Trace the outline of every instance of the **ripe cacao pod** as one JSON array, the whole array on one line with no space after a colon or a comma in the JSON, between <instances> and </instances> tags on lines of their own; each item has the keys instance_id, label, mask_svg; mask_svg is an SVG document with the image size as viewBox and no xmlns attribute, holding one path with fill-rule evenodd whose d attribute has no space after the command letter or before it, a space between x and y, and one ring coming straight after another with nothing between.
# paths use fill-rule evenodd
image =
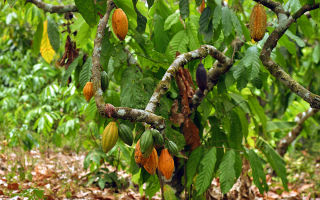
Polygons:
<instances>
[{"instance_id":1,"label":"ripe cacao pod","mask_svg":"<svg viewBox=\"0 0 320 200\"><path fill-rule=\"evenodd\" d=\"M110 122L106 127L103 132L102 139L102 148L105 153L106 153L114 147L118 139L118 128L116 122Z\"/></svg>"},{"instance_id":2,"label":"ripe cacao pod","mask_svg":"<svg viewBox=\"0 0 320 200\"><path fill-rule=\"evenodd\" d=\"M135 162L139 165L144 165L145 161L146 163L147 158L143 157L143 156L140 149L140 141L139 139L135 147L135 157L134 155L135 159Z\"/></svg>"},{"instance_id":3,"label":"ripe cacao pod","mask_svg":"<svg viewBox=\"0 0 320 200\"><path fill-rule=\"evenodd\" d=\"M202 13L205 8L205 0L202 0L202 2L199 9L200 13Z\"/></svg>"},{"instance_id":4,"label":"ripe cacao pod","mask_svg":"<svg viewBox=\"0 0 320 200\"><path fill-rule=\"evenodd\" d=\"M152 175L155 174L156 170L158 166L158 156L157 152L155 148L154 149L153 147L152 152L149 156L145 161L144 165L143 166L148 173Z\"/></svg>"},{"instance_id":5,"label":"ripe cacao pod","mask_svg":"<svg viewBox=\"0 0 320 200\"><path fill-rule=\"evenodd\" d=\"M204 91L207 87L207 74L206 69L205 69L203 64L201 63L200 63L197 68L196 75L196 81L198 86L201 91Z\"/></svg>"},{"instance_id":6,"label":"ripe cacao pod","mask_svg":"<svg viewBox=\"0 0 320 200\"><path fill-rule=\"evenodd\" d=\"M162 175L168 180L170 179L174 170L174 161L168 150L169 149L163 149L161 152L159 159L159 161L158 168Z\"/></svg>"},{"instance_id":7,"label":"ripe cacao pod","mask_svg":"<svg viewBox=\"0 0 320 200\"><path fill-rule=\"evenodd\" d=\"M153 141L152 133L151 133L150 129L147 129L142 135L140 139L140 147L141 153L142 153L144 157L150 157L148 156L152 153L153 145L154 142Z\"/></svg>"},{"instance_id":8,"label":"ripe cacao pod","mask_svg":"<svg viewBox=\"0 0 320 200\"><path fill-rule=\"evenodd\" d=\"M94 94L93 89L93 83L91 82L87 82L83 89L83 93L85 98L87 102L89 102L93 95Z\"/></svg>"},{"instance_id":9,"label":"ripe cacao pod","mask_svg":"<svg viewBox=\"0 0 320 200\"><path fill-rule=\"evenodd\" d=\"M263 38L266 31L267 22L267 18L266 13L264 6L260 4L256 4L253 8L252 12L250 16L250 26L249 24L251 38L255 41L259 41Z\"/></svg>"},{"instance_id":10,"label":"ripe cacao pod","mask_svg":"<svg viewBox=\"0 0 320 200\"><path fill-rule=\"evenodd\" d=\"M113 31L115 34L119 39L120 40L124 40L127 34L128 30L128 20L126 15L121 8L116 8L112 16L112 25Z\"/></svg>"},{"instance_id":11,"label":"ripe cacao pod","mask_svg":"<svg viewBox=\"0 0 320 200\"><path fill-rule=\"evenodd\" d=\"M101 74L101 87L103 91L107 90L108 88L109 83L109 79L108 74L104 71L102 71Z\"/></svg>"},{"instance_id":12,"label":"ripe cacao pod","mask_svg":"<svg viewBox=\"0 0 320 200\"><path fill-rule=\"evenodd\" d=\"M157 130L155 129L151 129L152 135L153 135L154 145L159 147L163 145L164 141L162 134Z\"/></svg>"},{"instance_id":13,"label":"ripe cacao pod","mask_svg":"<svg viewBox=\"0 0 320 200\"><path fill-rule=\"evenodd\" d=\"M166 148L169 150L170 154L175 155L179 151L177 146L174 142L169 140L170 141L166 141Z\"/></svg>"},{"instance_id":14,"label":"ripe cacao pod","mask_svg":"<svg viewBox=\"0 0 320 200\"><path fill-rule=\"evenodd\" d=\"M119 129L119 135L120 137L123 141L125 143L130 146L131 146L133 142L133 138L132 131L128 126L124 124L120 124Z\"/></svg>"}]
</instances>

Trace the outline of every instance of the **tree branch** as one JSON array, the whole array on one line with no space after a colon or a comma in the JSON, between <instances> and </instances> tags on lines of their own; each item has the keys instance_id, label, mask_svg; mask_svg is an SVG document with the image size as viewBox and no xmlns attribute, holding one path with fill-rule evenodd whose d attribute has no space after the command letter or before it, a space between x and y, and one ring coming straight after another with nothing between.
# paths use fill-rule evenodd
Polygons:
<instances>
[{"instance_id":1,"label":"tree branch","mask_svg":"<svg viewBox=\"0 0 320 200\"><path fill-rule=\"evenodd\" d=\"M309 109L302 113L300 113L296 116L295 120L297 123L297 125L282 139L280 141L277 146L277 150L280 155L282 156L286 153L289 146L299 135L301 132L303 128L303 123L309 118L316 114L319 110L317 109L309 108Z\"/></svg>"},{"instance_id":2,"label":"tree branch","mask_svg":"<svg viewBox=\"0 0 320 200\"><path fill-rule=\"evenodd\" d=\"M75 5L53 5L45 3L40 0L26 0L26 4L27 3L29 2L34 4L39 8L45 11L45 12L56 13L76 12L78 12L78 10Z\"/></svg>"},{"instance_id":3,"label":"tree branch","mask_svg":"<svg viewBox=\"0 0 320 200\"><path fill-rule=\"evenodd\" d=\"M319 8L319 3L314 5L306 5L304 6L291 16L287 17L283 16L279 19L279 23L275 30L273 31L267 39L262 49L260 56L261 61L268 71L293 92L295 93L309 103L312 108L320 108L320 96L314 94L305 88L297 82L288 74L277 64L273 61L270 57L272 51L276 46L278 41L289 27L294 22L302 15L306 12L314 9Z\"/></svg>"},{"instance_id":4,"label":"tree branch","mask_svg":"<svg viewBox=\"0 0 320 200\"><path fill-rule=\"evenodd\" d=\"M281 4L282 3L271 1L273 0L253 0L256 1L258 3L259 3L272 10L278 17L279 19L279 14L284 14L288 16L289 16L289 13L286 11L284 9Z\"/></svg>"},{"instance_id":5,"label":"tree branch","mask_svg":"<svg viewBox=\"0 0 320 200\"><path fill-rule=\"evenodd\" d=\"M155 112L155 110L160 101L161 96L167 92L170 86L171 78L175 76L179 68L179 66L182 66L193 60L206 57L206 56L210 55L221 63L226 64L224 65L229 65L233 62L230 61L232 60L227 57L221 52L214 47L210 45L204 45L199 48L199 49L186 53L179 55L170 66L167 70L162 79L158 84L153 94L150 99L149 103L147 105L145 110L151 112Z\"/></svg>"}]
</instances>

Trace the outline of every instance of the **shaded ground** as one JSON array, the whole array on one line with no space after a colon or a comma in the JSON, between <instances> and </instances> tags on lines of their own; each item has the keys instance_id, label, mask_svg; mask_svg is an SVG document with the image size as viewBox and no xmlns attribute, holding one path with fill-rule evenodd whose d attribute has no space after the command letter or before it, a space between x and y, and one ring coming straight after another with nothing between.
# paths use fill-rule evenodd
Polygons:
<instances>
[{"instance_id":1,"label":"shaded ground","mask_svg":"<svg viewBox=\"0 0 320 200\"><path fill-rule=\"evenodd\" d=\"M87 174L90 172L83 169L83 161L86 155L82 153L78 154L61 149L54 152L50 150L41 154L38 150L34 150L28 153L22 150L16 149L3 149L4 145L0 145L0 199L5 199L9 198L14 199L45 199L105 199L109 200L118 199L146 199L138 193L138 188L133 185L126 189L120 190L112 188L107 188L101 191L98 186L92 185L87 185ZM281 199L320 199L320 160L315 159L306 153L297 160L286 159L289 164L288 175L290 183L288 192L283 192L283 188L279 180L268 176L267 179L270 186L270 191L263 195L259 194L258 190L254 185L251 189L255 193L256 199L264 199L268 200ZM210 199L217 199L219 195L219 183L215 179L212 186L206 195ZM118 175L130 180L130 176L123 172L118 172ZM160 197L156 197L153 199L160 199Z\"/></svg>"}]
</instances>

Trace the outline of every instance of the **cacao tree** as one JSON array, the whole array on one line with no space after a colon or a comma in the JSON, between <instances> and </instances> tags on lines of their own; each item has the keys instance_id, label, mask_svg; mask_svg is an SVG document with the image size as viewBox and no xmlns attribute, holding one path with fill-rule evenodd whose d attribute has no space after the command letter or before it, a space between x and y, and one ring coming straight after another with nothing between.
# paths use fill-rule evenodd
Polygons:
<instances>
[{"instance_id":1,"label":"cacao tree","mask_svg":"<svg viewBox=\"0 0 320 200\"><path fill-rule=\"evenodd\" d=\"M214 0L149 0L145 1L129 0L80 0L57 2L34 0L5 0L1 7L9 6L13 9L22 9L25 13L25 23L33 32L32 44L26 45L36 55L40 55L48 66L64 67L63 74L59 81L60 86L75 87L87 102L84 109L85 120L92 123L99 135L97 145L92 148L85 161L86 169L96 160L109 162L119 168L110 158L116 155L124 157L130 165L121 167L131 174L133 180L150 199L159 190L164 199L179 198L190 199L205 198L212 181L218 178L221 192L231 198L228 193L236 183L242 184L249 199L251 182L250 175L261 193L268 191L265 165L270 166L281 180L286 190L288 185L285 163L282 158L291 142L297 138L307 118L317 113L320 106L318 67L320 59L319 28L320 19L319 1L297 0L280 1L262 0L228 1ZM295 120L286 116L289 111L294 115L307 109L307 113ZM41 130L51 131L54 122L45 124ZM106 181L101 178L100 184L103 188ZM51 114L53 119L58 119L58 114Z\"/></svg>"}]
</instances>

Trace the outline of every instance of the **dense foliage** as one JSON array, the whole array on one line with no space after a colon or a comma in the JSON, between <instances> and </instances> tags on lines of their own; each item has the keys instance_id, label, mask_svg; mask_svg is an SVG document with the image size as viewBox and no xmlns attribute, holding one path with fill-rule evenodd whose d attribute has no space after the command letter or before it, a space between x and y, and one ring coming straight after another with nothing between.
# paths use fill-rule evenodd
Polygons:
<instances>
[{"instance_id":1,"label":"dense foliage","mask_svg":"<svg viewBox=\"0 0 320 200\"><path fill-rule=\"evenodd\" d=\"M131 180L140 186L140 191L150 197L164 187L164 197L171 198L173 193L168 184L174 187L177 196L185 190L190 198L203 198L213 179L219 177L221 192L228 193L240 176L248 175L242 172L242 168L248 160L251 168L249 174L261 193L268 191L265 166L271 167L287 189L288 183L286 165L282 157L287 150L306 149L313 153L319 153L319 127L317 115L313 116L319 107L310 108L309 104L301 98L301 92L288 87L296 88L296 82L290 81L288 85L282 84L289 79L279 73L271 74L260 55L267 43L275 39L276 46L271 52L271 59L299 83L315 94L320 94L319 84L320 42L319 28L320 16L319 1L298 0L278 1L278 5L292 16L305 5L315 5L291 23L280 38L271 38L272 32L284 27L288 21L280 19L283 13L266 8L267 29L263 39L257 43L251 39L249 27L251 11L256 2L248 0L241 1L231 0L227 1L149 0L145 1L113 0L115 6L122 9L128 19L128 32L124 40L120 41L113 31L110 16L104 35L96 34L103 17L108 12L106 0L85 0L63 1L63 5L75 4L76 12L55 11L49 12L35 0L28 3L22 0L8 0L0 3L0 63L0 109L0 139L5 139L10 147L22 147L26 150L51 146L68 146L76 150L88 151L84 164L84 169L90 169L88 184L95 182L102 188L114 185L121 187L125 184L116 174L103 166L104 161L133 175ZM165 129L141 123L138 116L120 117L114 119L108 115L109 110L114 117L111 106L103 115L96 100L101 87L103 101L114 106L144 110L160 83L165 92L157 103L154 114L164 118ZM159 173L150 173L144 163L140 167L135 160L135 147L140 138L142 155L147 147L154 159L164 148L169 149L166 159L171 164L170 153L174 158L174 176L165 178ZM213 46L230 60L231 66L215 79L210 79L210 71L224 68L226 64L214 56L203 53L204 44ZM103 136L106 126L115 120L119 129L119 140L102 140L110 136ZM166 70L184 56L187 60L184 66L179 66L167 84L162 81ZM208 84L199 90L195 90L200 84L197 71L202 63L208 74ZM95 60L98 51L102 81L98 89L96 85ZM84 88L89 81L93 82L95 97L85 99L83 95ZM281 139L295 135L283 152L279 147ZM199 93L204 97L197 108L192 98ZM190 59L186 53L198 49L193 55L203 55ZM299 122L313 110L309 120ZM98 37L102 37L101 48L97 49ZM265 6L267 1L256 0ZM58 6L59 2L45 1ZM299 130L293 128L302 125ZM166 170L171 174L171 168Z\"/></svg>"}]
</instances>

